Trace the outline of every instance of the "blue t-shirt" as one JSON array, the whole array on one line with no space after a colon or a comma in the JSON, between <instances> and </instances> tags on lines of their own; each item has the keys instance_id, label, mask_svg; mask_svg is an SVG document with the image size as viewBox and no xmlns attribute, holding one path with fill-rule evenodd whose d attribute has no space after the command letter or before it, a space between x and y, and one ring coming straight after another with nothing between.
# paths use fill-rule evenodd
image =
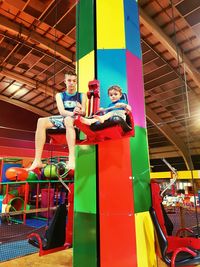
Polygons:
<instances>
[{"instance_id":1,"label":"blue t-shirt","mask_svg":"<svg viewBox=\"0 0 200 267\"><path fill-rule=\"evenodd\" d=\"M81 105L82 99L82 94L77 92L73 93L75 94L70 94L65 91L64 92L60 92L61 96L65 110L73 112L73 111L76 106L78 101Z\"/></svg>"},{"instance_id":2,"label":"blue t-shirt","mask_svg":"<svg viewBox=\"0 0 200 267\"><path fill-rule=\"evenodd\" d=\"M122 99L120 99L114 102L112 102L108 105L108 109L109 108L113 107L113 109L118 110L123 110L125 109L121 107L119 108L115 108L115 106L117 103L121 103L128 104L126 100Z\"/></svg>"}]
</instances>

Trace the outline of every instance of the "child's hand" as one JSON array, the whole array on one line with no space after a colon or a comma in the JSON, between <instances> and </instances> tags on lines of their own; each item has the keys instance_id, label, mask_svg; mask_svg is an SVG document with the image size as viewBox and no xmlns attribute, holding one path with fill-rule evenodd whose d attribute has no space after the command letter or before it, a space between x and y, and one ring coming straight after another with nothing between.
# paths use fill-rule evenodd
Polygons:
<instances>
[{"instance_id":1,"label":"child's hand","mask_svg":"<svg viewBox=\"0 0 200 267\"><path fill-rule=\"evenodd\" d=\"M81 114L81 107L76 106L73 111L74 116L75 115L77 115Z\"/></svg>"},{"instance_id":2,"label":"child's hand","mask_svg":"<svg viewBox=\"0 0 200 267\"><path fill-rule=\"evenodd\" d=\"M125 104L121 103L119 103L115 104L115 107L118 108L124 107L125 109Z\"/></svg>"},{"instance_id":3,"label":"child's hand","mask_svg":"<svg viewBox=\"0 0 200 267\"><path fill-rule=\"evenodd\" d=\"M127 104L123 103L118 103L114 106L117 108L124 108L127 113L129 113L131 110L131 106Z\"/></svg>"},{"instance_id":4,"label":"child's hand","mask_svg":"<svg viewBox=\"0 0 200 267\"><path fill-rule=\"evenodd\" d=\"M129 114L130 113L132 109L130 105L127 104L125 108L126 113Z\"/></svg>"},{"instance_id":5,"label":"child's hand","mask_svg":"<svg viewBox=\"0 0 200 267\"><path fill-rule=\"evenodd\" d=\"M76 105L76 107L82 108L82 106L77 100Z\"/></svg>"}]
</instances>

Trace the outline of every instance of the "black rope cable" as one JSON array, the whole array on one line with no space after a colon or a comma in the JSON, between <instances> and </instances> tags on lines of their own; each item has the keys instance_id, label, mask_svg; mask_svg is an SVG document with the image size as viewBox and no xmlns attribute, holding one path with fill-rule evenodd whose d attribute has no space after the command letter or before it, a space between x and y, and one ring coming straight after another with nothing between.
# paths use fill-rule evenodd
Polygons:
<instances>
[{"instance_id":1,"label":"black rope cable","mask_svg":"<svg viewBox=\"0 0 200 267\"><path fill-rule=\"evenodd\" d=\"M162 55L153 48L147 41L147 40L144 39L144 36L142 39L143 44L144 42L146 46L147 45L159 58L161 58L162 61L167 65L168 65L171 70L173 70L173 72L175 72L180 80L183 82L184 82L184 77L182 77L182 75L174 69L174 67L170 65L170 64L166 59L162 57ZM192 90L190 86L188 84L187 87L191 90ZM151 90L152 89L148 90L151 91Z\"/></svg>"},{"instance_id":2,"label":"black rope cable","mask_svg":"<svg viewBox=\"0 0 200 267\"><path fill-rule=\"evenodd\" d=\"M39 53L41 53L45 55L46 56L51 57L49 58L54 59L54 54L53 56L49 53L46 52L48 51L42 51L42 49L37 47L34 45L32 45L32 46L26 43L25 43L22 41L13 37L0 33L1 37L2 35L6 38L10 40L12 40L16 42L17 43L24 44L22 45L31 49L33 49ZM70 70L74 70L74 69L68 62L68 64L63 60L59 58L57 58L57 62L59 62L63 64L66 64L66 67L72 69ZM42 83L41 81L40 83Z\"/></svg>"},{"instance_id":3,"label":"black rope cable","mask_svg":"<svg viewBox=\"0 0 200 267\"><path fill-rule=\"evenodd\" d=\"M158 5L159 5L162 10L167 16L170 20L170 22L175 23L176 27L178 28L178 32L185 36L185 38L184 39L188 41L191 45L196 45L193 43L193 39L187 35L184 29L185 28L180 28L179 25L177 25L175 21L172 21L172 19L170 15L168 14L167 9L169 8L164 8L162 5L160 0L158 1L159 0L155 0ZM200 50L200 46L196 46L198 47L195 47L195 51L194 51L196 54L198 58L199 56ZM193 68L192 71L199 73L199 71L195 68ZM171 37L172 39L172 36Z\"/></svg>"},{"instance_id":4,"label":"black rope cable","mask_svg":"<svg viewBox=\"0 0 200 267\"><path fill-rule=\"evenodd\" d=\"M54 42L55 46L54 51L54 66L53 64L54 71L53 82L53 86L57 85L56 84L55 77L57 59L56 55L57 47L56 43L57 39L57 27L58 9L58 0L56 0L55 18L56 22L55 27L55 31L54 38L55 38ZM20 33L18 37L18 40L15 40L16 43L21 44L20 47L16 48L14 48L16 53L24 46L26 46L32 49L36 49L33 47L29 46L26 44L25 43L26 40L25 39L21 40L21 30ZM54 111L55 101L55 88L53 88L53 109ZM32 131L17 129L10 128L8 128L14 130L23 131L34 133L34 131ZM53 146L50 148L52 148L50 152L51 154L50 158L51 158L52 161L53 151ZM31 36L31 33L33 30L33 29L29 31L29 35L27 37L28 40ZM50 193L48 189L48 202L49 204L49 201ZM45 100L46 98L46 92L47 82L46 80L45 95ZM50 168L50 178L52 175L52 168ZM0 126L0 128L4 129L8 129L7 127ZM48 204L48 215L50 210L50 205ZM67 67L71 68L71 66L67 64L66 63ZM49 215L48 218L48 223L46 224L49 224ZM8 38L8 39L12 41L12 38ZM6 37L7 39L7 36ZM10 57L9 58L10 60Z\"/></svg>"},{"instance_id":5,"label":"black rope cable","mask_svg":"<svg viewBox=\"0 0 200 267\"><path fill-rule=\"evenodd\" d=\"M80 89L79 87L80 83L79 81L80 77L79 78L80 66L79 64L80 58L79 59L80 53L80 46L78 45L77 44L78 43L80 42L80 29L79 31L80 23L80 4L79 0L76 3L77 12L76 13L77 19L76 17L76 22L78 26L76 26L76 66L78 67L76 67L77 81L77 99L78 101L78 97Z\"/></svg>"},{"instance_id":6,"label":"black rope cable","mask_svg":"<svg viewBox=\"0 0 200 267\"><path fill-rule=\"evenodd\" d=\"M59 0L56 0L55 21L56 19L55 28L55 33L54 37L55 41L54 56L54 78L53 80L54 86L55 87L56 84L55 75L56 77L55 73L57 60L56 53L57 48L56 44L57 38L57 24L58 12L58 8ZM60 175L59 170L59 166L60 165L56 164L56 173L59 180L64 187L69 191L70 191L68 186L67 185L63 180L63 178L65 178L68 172L69 171L65 171L63 175ZM51 150L51 154L50 158L52 163L53 153L53 147ZM55 94L56 96L55 89L56 88L53 88L53 89L53 99L55 99ZM77 73L79 70L79 60L77 63ZM52 175L52 168L50 168L50 178ZM78 88L77 91L76 102L78 99ZM55 101L53 101L53 109L54 111L54 107ZM78 85L78 81L77 79L77 83ZM78 74L77 75L78 77Z\"/></svg>"},{"instance_id":7,"label":"black rope cable","mask_svg":"<svg viewBox=\"0 0 200 267\"><path fill-rule=\"evenodd\" d=\"M180 88L183 87L183 83L185 86L185 74L183 78L182 75L171 66L167 60L162 57L161 54L156 51L143 37L142 42L146 45L160 58L161 58L164 63L169 66L171 70L172 70L176 73L178 78L179 78L182 83L182 86L181 84ZM186 117L184 113L184 118L177 119L173 121L174 120L167 121L163 121L159 123L156 124L158 125L163 125L174 122L181 121L185 120ZM194 117L198 116L199 118L199 114L191 116L190 113L191 112L188 112L189 116L187 116L187 118L188 120L193 118ZM187 83L187 88L192 92L196 95L194 96L197 97L199 96L193 91L192 90L192 89ZM147 128L153 128L154 126L150 127ZM188 111L189 109L189 105L187 109ZM186 93L186 97L187 99L187 95ZM149 92L151 91L150 89ZM182 92L181 95L183 94Z\"/></svg>"},{"instance_id":8,"label":"black rope cable","mask_svg":"<svg viewBox=\"0 0 200 267\"><path fill-rule=\"evenodd\" d=\"M16 39L14 38L9 37L4 34L5 38L12 41L13 39L15 43L16 43L12 50L13 51L11 55L10 55L8 59L9 61L12 56L13 58L15 54L23 47L27 47L30 49L35 50L41 53L41 51L39 50L34 46L27 45L26 42L30 38L36 27L35 23L39 21L37 20L35 20L32 24L28 30L29 30L29 33L26 39L21 37L22 27L23 29L22 24L20 24L19 33ZM55 8L56 15L55 13L56 21L55 27L56 29L57 21L57 7L61 0L56 0L56 10ZM72 68L70 65L66 64L67 69L68 68ZM40 23L44 21L45 17L41 20L40 19ZM55 59L55 51L57 50L54 50L54 54L53 59ZM2 57L2 60L0 64L2 63L4 59ZM21 18L22 21L26 22L26 21ZM64 64L65 63L59 60L60 62ZM55 41L55 46L56 44L56 39ZM9 45L11 42L8 43L8 44ZM51 57L50 55L47 56ZM20 46L17 45L21 44L20 45ZM54 37L55 39L55 36ZM55 71L54 72L55 74ZM37 80L36 81L37 83Z\"/></svg>"},{"instance_id":9,"label":"black rope cable","mask_svg":"<svg viewBox=\"0 0 200 267\"><path fill-rule=\"evenodd\" d=\"M57 27L58 9L58 0L56 0L55 3L55 19L54 36L54 56L53 73L54 73L53 78L52 95L53 101L52 105L52 109L53 111L55 107L56 83L56 78L55 80L56 72L56 68L57 58L56 54L57 50L57 43L56 45L57 37ZM50 181L52 177L53 161L53 156L54 148L55 147L51 146L50 153L50 159L48 162L49 165L50 163ZM50 185L49 183L48 190L48 210L47 212L48 216L50 213ZM48 226L50 222L50 216L49 216L48 217Z\"/></svg>"},{"instance_id":10,"label":"black rope cable","mask_svg":"<svg viewBox=\"0 0 200 267\"><path fill-rule=\"evenodd\" d=\"M14 40L16 43L19 40L23 40L24 41L20 41L21 47L17 48L17 51L15 51L15 53L20 49L24 46L27 46L25 42L31 37L32 33L34 33L36 27L38 27L39 26L35 24L37 23L41 23L40 24L45 21L46 17L50 14L48 13L52 11L53 7L50 9L46 15L46 16L42 17L44 18L39 20L37 19L36 19L31 23L29 28L24 26L23 27L21 23L19 26L19 33L17 37L18 40L15 40L14 38L8 37L4 35L7 38ZM25 41L25 38L22 39L21 36L22 30L23 28L28 29L28 33L29 33ZM5 9L1 8L5 13L11 14L17 18L18 18L18 14L17 16L9 9L9 11ZM21 17L20 16L20 21L26 23L28 22ZM35 49L35 47L31 47L29 48ZM59 0L60 2L62 1L60 0ZM52 34L50 33L49 33L50 35ZM17 13L19 14L21 13Z\"/></svg>"},{"instance_id":11,"label":"black rope cable","mask_svg":"<svg viewBox=\"0 0 200 267\"><path fill-rule=\"evenodd\" d=\"M191 120L196 119L194 118L199 119L199 114L194 114L194 115L186 117L186 118L179 118L167 121L163 121L156 123L156 125L160 126L158 127L163 126L167 124L172 124L170 123L185 121L185 119L189 120L187 121ZM150 125L146 127L149 128L147 129L153 128L155 127Z\"/></svg>"},{"instance_id":12,"label":"black rope cable","mask_svg":"<svg viewBox=\"0 0 200 267\"><path fill-rule=\"evenodd\" d=\"M190 163L189 165L192 179L192 183L194 194L194 200L195 214L197 226L197 233L198 237L200 237L200 233L198 215L197 209L196 194L196 188L194 180L193 172L194 168L191 156L191 150L189 136L189 130L188 121L186 118L186 111L184 112L185 116L185 123L186 135L188 152L190 157ZM177 55L178 67L180 75L181 75L181 65L179 57L179 53L180 49L178 47L177 37L176 32L176 28L174 11L173 4L172 0L170 0L171 9L172 13L172 18L173 24L176 49ZM182 87L183 96L183 100L185 100L187 101L187 97L186 100L184 97L185 92L183 91L186 90L185 86L186 80ZM184 72L184 76L186 79L186 76ZM184 111L186 108L184 104L184 106ZM184 63L183 61L182 63ZM183 59L183 56L182 57Z\"/></svg>"}]
</instances>

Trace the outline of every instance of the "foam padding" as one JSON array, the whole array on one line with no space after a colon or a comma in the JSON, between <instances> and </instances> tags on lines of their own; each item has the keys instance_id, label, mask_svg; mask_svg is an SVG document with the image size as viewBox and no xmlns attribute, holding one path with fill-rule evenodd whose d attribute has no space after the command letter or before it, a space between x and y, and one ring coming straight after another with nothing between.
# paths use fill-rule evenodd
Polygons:
<instances>
[{"instance_id":1,"label":"foam padding","mask_svg":"<svg viewBox=\"0 0 200 267\"><path fill-rule=\"evenodd\" d=\"M73 267L97 267L97 239L96 241L97 236L96 229L97 229L96 220L96 216L95 214L87 213L75 212L74 215L74 230L75 228L73 239Z\"/></svg>"},{"instance_id":2,"label":"foam padding","mask_svg":"<svg viewBox=\"0 0 200 267\"><path fill-rule=\"evenodd\" d=\"M135 214L136 235L137 251L137 255L138 263L137 267L155 267L157 266L155 249L154 244L154 232L152 223L151 218L149 212L143 212Z\"/></svg>"},{"instance_id":3,"label":"foam padding","mask_svg":"<svg viewBox=\"0 0 200 267\"><path fill-rule=\"evenodd\" d=\"M131 0L124 0L124 7L126 16L125 17L125 27L126 45L126 49L130 51L131 51L131 53L135 55L139 58L141 59L142 57L140 39L140 34L138 8L138 7L137 3Z\"/></svg>"},{"instance_id":4,"label":"foam padding","mask_svg":"<svg viewBox=\"0 0 200 267\"><path fill-rule=\"evenodd\" d=\"M97 53L97 62L98 78L100 81L100 106L103 107L107 107L110 102L110 100L108 96L108 88L113 85L117 85L121 87L123 91L123 93L127 93L126 69L126 50L124 49L107 49L103 50L98 50Z\"/></svg>"},{"instance_id":5,"label":"foam padding","mask_svg":"<svg viewBox=\"0 0 200 267\"><path fill-rule=\"evenodd\" d=\"M128 267L137 266L135 238L134 206L134 201L132 184L132 180L130 179L131 173L130 147L129 138L124 138L124 139L99 143L98 147L99 169L99 209L100 231L100 257L101 267L107 267L114 266L119 267L124 266Z\"/></svg>"},{"instance_id":6,"label":"foam padding","mask_svg":"<svg viewBox=\"0 0 200 267\"><path fill-rule=\"evenodd\" d=\"M92 51L86 55L79 60L79 62L77 62L77 69L79 74L78 78L79 78L78 84L79 86L78 91L80 92L87 93L88 91L88 82L94 79L94 51Z\"/></svg>"},{"instance_id":7,"label":"foam padding","mask_svg":"<svg viewBox=\"0 0 200 267\"><path fill-rule=\"evenodd\" d=\"M74 208L76 212L88 212L96 214L96 146L94 145L84 145L80 146L76 146L76 160L75 183L74 195L75 194Z\"/></svg>"},{"instance_id":8,"label":"foam padding","mask_svg":"<svg viewBox=\"0 0 200 267\"><path fill-rule=\"evenodd\" d=\"M146 128L145 104L144 88L143 83L142 63L141 59L140 59L131 53L131 52L127 51L126 53L127 63L127 76L128 92L129 104L130 104L132 108L132 112L134 116L134 121L135 125L145 128Z\"/></svg>"},{"instance_id":9,"label":"foam padding","mask_svg":"<svg viewBox=\"0 0 200 267\"><path fill-rule=\"evenodd\" d=\"M150 181L149 158L147 142L147 133L146 129L136 126L135 129L135 137L130 138L131 150L132 173L134 188L134 203L135 213L147 211L149 210L151 204L151 200L150 185L149 186Z\"/></svg>"},{"instance_id":10,"label":"foam padding","mask_svg":"<svg viewBox=\"0 0 200 267\"><path fill-rule=\"evenodd\" d=\"M74 202L74 221L73 244L74 257L73 260L73 266L80 267L78 266L87 267L97 267L97 234L98 230L97 226L96 203L96 146L94 145L89 146L85 145L76 147L76 167L74 185L75 185L74 194L75 195Z\"/></svg>"},{"instance_id":11,"label":"foam padding","mask_svg":"<svg viewBox=\"0 0 200 267\"><path fill-rule=\"evenodd\" d=\"M76 50L76 60L78 60L83 57L87 54L94 50L94 40L95 36L94 31L94 17L93 0L89 0L85 1L78 1L77 7L76 10L76 26L77 24L76 33L76 40L78 44ZM86 35L87 32L87 37Z\"/></svg>"},{"instance_id":12,"label":"foam padding","mask_svg":"<svg viewBox=\"0 0 200 267\"><path fill-rule=\"evenodd\" d=\"M106 1L104 0L96 0L97 14L96 16L97 20L96 25L97 23L97 49L121 49L125 48L124 15L124 13L123 0L117 0L119 1L113 0ZM111 15L114 11L115 17L115 19L111 19L110 13Z\"/></svg>"}]
</instances>

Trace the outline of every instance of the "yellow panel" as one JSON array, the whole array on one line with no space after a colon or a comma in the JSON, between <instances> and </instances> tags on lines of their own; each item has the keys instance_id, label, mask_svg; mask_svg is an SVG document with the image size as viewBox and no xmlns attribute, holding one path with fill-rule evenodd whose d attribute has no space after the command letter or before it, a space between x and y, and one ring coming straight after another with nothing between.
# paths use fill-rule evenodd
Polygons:
<instances>
[{"instance_id":1,"label":"yellow panel","mask_svg":"<svg viewBox=\"0 0 200 267\"><path fill-rule=\"evenodd\" d=\"M94 79L95 74L94 69L94 51L92 51L85 56L81 58L77 63L76 61L76 68L78 76L78 91L80 92L87 93L88 89L88 82ZM88 109L88 103L87 101L86 112Z\"/></svg>"},{"instance_id":2,"label":"yellow panel","mask_svg":"<svg viewBox=\"0 0 200 267\"><path fill-rule=\"evenodd\" d=\"M178 171L177 174L177 179L192 179L192 178L196 179L200 179L200 171L198 170L191 171L193 172L186 170L188 171ZM150 178L153 179L168 179L166 178L171 179L172 177L172 173L170 172L151 172L150 174ZM193 173L193 178L192 176Z\"/></svg>"},{"instance_id":3,"label":"yellow panel","mask_svg":"<svg viewBox=\"0 0 200 267\"><path fill-rule=\"evenodd\" d=\"M193 173L194 178L198 178L199 180L200 176L200 170L194 170Z\"/></svg>"},{"instance_id":4,"label":"yellow panel","mask_svg":"<svg viewBox=\"0 0 200 267\"><path fill-rule=\"evenodd\" d=\"M171 176L171 172L151 172L150 174L150 178L153 179L157 179L162 178L160 179L169 178L173 178Z\"/></svg>"},{"instance_id":5,"label":"yellow panel","mask_svg":"<svg viewBox=\"0 0 200 267\"><path fill-rule=\"evenodd\" d=\"M178 171L178 177L180 177L182 179L191 179L192 178L191 171Z\"/></svg>"},{"instance_id":6,"label":"yellow panel","mask_svg":"<svg viewBox=\"0 0 200 267\"><path fill-rule=\"evenodd\" d=\"M143 212L135 214L136 231L136 235L137 255L137 259L138 263L137 267L156 267L157 265L155 250L154 241L154 232L152 223L149 212Z\"/></svg>"},{"instance_id":7,"label":"yellow panel","mask_svg":"<svg viewBox=\"0 0 200 267\"><path fill-rule=\"evenodd\" d=\"M76 67L77 72L78 76L78 87L79 85L78 91L81 92L86 93L88 90L88 82L94 79L94 51L91 52L83 57L77 62Z\"/></svg>"},{"instance_id":8,"label":"yellow panel","mask_svg":"<svg viewBox=\"0 0 200 267\"><path fill-rule=\"evenodd\" d=\"M123 0L97 0L97 49L112 49L110 48L117 49L115 48L121 49L125 48L125 37L124 16L124 9Z\"/></svg>"}]
</instances>

